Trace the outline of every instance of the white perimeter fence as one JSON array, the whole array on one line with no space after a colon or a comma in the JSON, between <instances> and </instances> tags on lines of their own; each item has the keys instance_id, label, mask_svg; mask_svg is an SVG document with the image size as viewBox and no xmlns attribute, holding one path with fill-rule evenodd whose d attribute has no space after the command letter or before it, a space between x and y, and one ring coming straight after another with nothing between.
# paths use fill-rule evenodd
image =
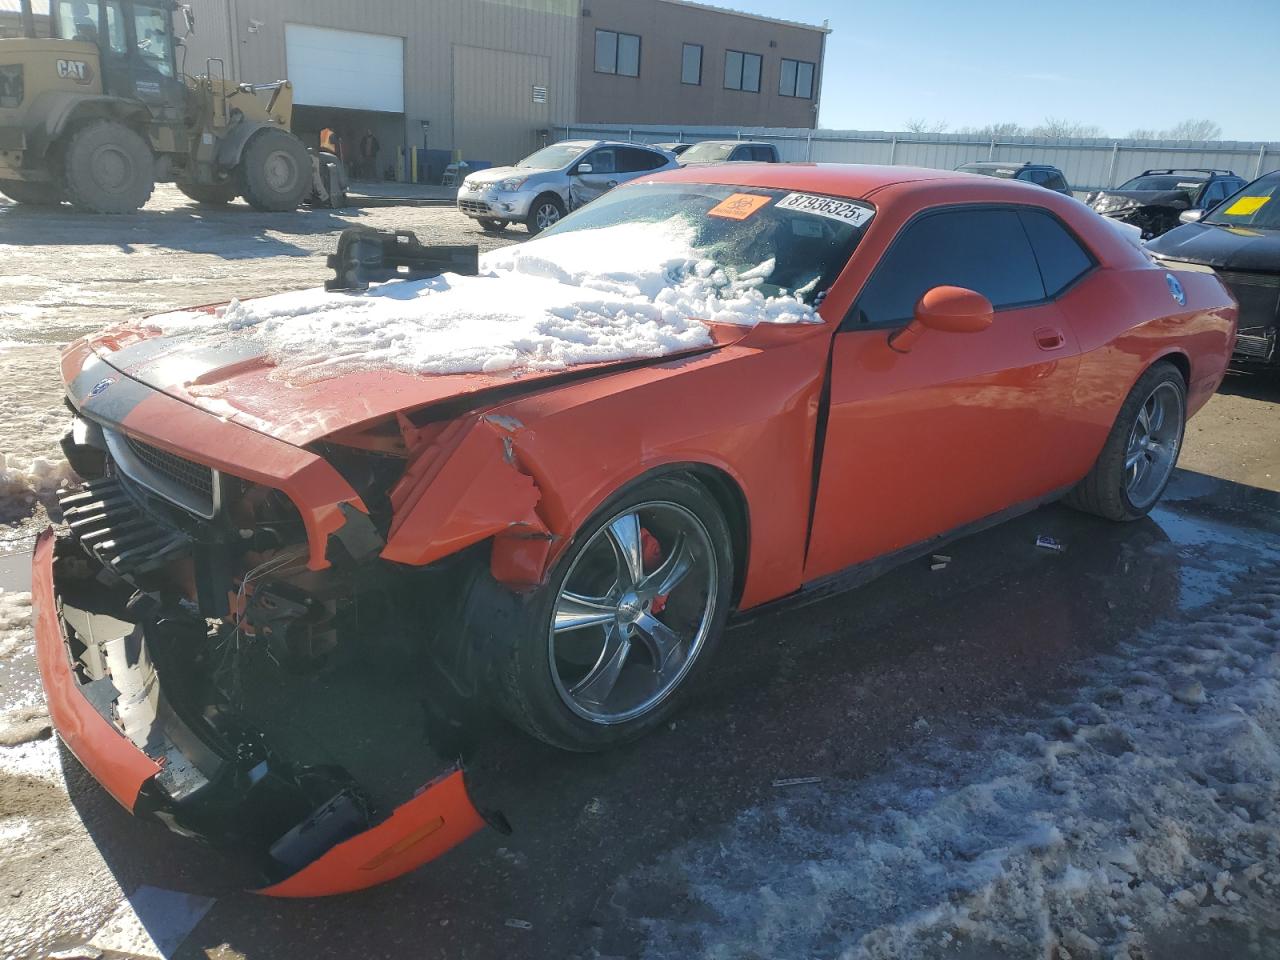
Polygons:
<instances>
[{"instance_id":1,"label":"white perimeter fence","mask_svg":"<svg viewBox=\"0 0 1280 960\"><path fill-rule=\"evenodd\" d=\"M748 139L775 143L783 161L803 161L905 165L944 169L979 160L1046 163L1059 167L1076 193L1115 186L1148 169L1175 168L1218 168L1231 170L1248 180L1280 168L1280 142L1125 140L1105 138L1060 139L1037 137L1016 137L987 140L964 134L928 134L818 129L656 125L578 124L554 128L558 139L589 138L628 140L649 143L673 141L693 142L709 139Z\"/></svg>"}]
</instances>

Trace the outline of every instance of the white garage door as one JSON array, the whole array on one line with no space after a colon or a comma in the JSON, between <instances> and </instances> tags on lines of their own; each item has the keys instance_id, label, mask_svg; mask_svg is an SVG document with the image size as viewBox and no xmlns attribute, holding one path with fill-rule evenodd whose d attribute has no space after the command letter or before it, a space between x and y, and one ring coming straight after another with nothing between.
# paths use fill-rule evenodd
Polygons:
<instances>
[{"instance_id":1,"label":"white garage door","mask_svg":"<svg viewBox=\"0 0 1280 960\"><path fill-rule=\"evenodd\" d=\"M404 97L403 42L401 37L331 29L295 24L286 24L287 75L293 86L297 104L404 113Z\"/></svg>"}]
</instances>

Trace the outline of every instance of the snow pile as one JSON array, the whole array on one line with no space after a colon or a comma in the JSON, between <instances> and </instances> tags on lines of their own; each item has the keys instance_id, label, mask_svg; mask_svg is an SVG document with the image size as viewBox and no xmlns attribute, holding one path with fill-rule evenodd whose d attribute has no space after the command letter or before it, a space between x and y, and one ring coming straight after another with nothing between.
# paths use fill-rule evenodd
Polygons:
<instances>
[{"instance_id":1,"label":"snow pile","mask_svg":"<svg viewBox=\"0 0 1280 960\"><path fill-rule=\"evenodd\" d=\"M53 493L74 481L74 475L68 462L63 458L36 457L28 459L0 454L0 500L29 498L33 501L37 495Z\"/></svg>"},{"instance_id":2,"label":"snow pile","mask_svg":"<svg viewBox=\"0 0 1280 960\"><path fill-rule=\"evenodd\" d=\"M29 647L33 639L31 628L31 593L6 591L0 587L0 660L8 660L18 653Z\"/></svg>"},{"instance_id":3,"label":"snow pile","mask_svg":"<svg viewBox=\"0 0 1280 960\"><path fill-rule=\"evenodd\" d=\"M704 320L738 324L817 322L816 313L794 295L767 297L759 288L773 269L773 260L733 276L694 250L694 225L675 217L660 223L630 224L549 236L485 254L477 278L448 274L427 280L376 285L364 293L330 293L316 289L230 304L216 315L178 311L149 319L167 335L222 338L229 332L258 342L286 378L315 379L352 369L397 369L412 373L449 373L560 369L573 365L664 355L713 343Z\"/></svg>"},{"instance_id":4,"label":"snow pile","mask_svg":"<svg viewBox=\"0 0 1280 960\"><path fill-rule=\"evenodd\" d=\"M1208 611L1207 618L1150 631L1111 654L1091 661L1074 703L992 730L975 749L934 741L922 757L898 763L880 778L854 783L826 782L799 796L750 811L721 835L679 847L641 875L620 883L613 902L647 937L646 957L889 958L966 957L1121 958L1163 956L1160 943L1189 943L1207 928L1239 945L1238 955L1280 942L1280 571L1273 563L1237 593L1245 597ZM667 916L653 903L676 904Z\"/></svg>"}]
</instances>

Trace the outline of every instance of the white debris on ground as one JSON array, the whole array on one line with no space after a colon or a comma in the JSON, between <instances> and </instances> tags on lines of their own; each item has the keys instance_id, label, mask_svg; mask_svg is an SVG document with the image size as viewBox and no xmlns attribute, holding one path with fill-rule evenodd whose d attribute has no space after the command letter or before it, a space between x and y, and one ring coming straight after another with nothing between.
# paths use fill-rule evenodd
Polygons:
<instances>
[{"instance_id":1,"label":"white debris on ground","mask_svg":"<svg viewBox=\"0 0 1280 960\"><path fill-rule=\"evenodd\" d=\"M1224 956L1272 955L1280 941L1280 572L1274 565L1234 594L1243 598L1202 611L1203 619L1160 625L1085 667L1084 680L1069 705L1003 724L973 748L935 739L870 782L827 781L750 811L718 835L676 849L614 890L613 904L647 940L644 957L767 958L1145 958L1198 953L1161 951L1159 943L1190 944L1213 935L1234 945ZM678 913L657 915L651 904L674 904Z\"/></svg>"},{"instance_id":2,"label":"white debris on ground","mask_svg":"<svg viewBox=\"0 0 1280 960\"><path fill-rule=\"evenodd\" d=\"M32 641L31 624L31 596L29 592L17 592L0 589L0 661L9 660L16 654L30 647Z\"/></svg>"},{"instance_id":3,"label":"white debris on ground","mask_svg":"<svg viewBox=\"0 0 1280 960\"><path fill-rule=\"evenodd\" d=\"M548 236L485 254L477 278L448 274L427 280L387 282L362 293L331 293L318 289L231 303L217 315L185 311L153 317L148 321L170 335L225 337L228 332L260 342L285 378L313 380L350 369L389 368L415 373L495 372L513 369L552 370L574 365L662 355L712 344L705 320L743 325L815 322L817 314L794 295L766 296L759 288L773 268L772 260L733 277L694 250L692 225L676 217L660 223L632 224Z\"/></svg>"}]
</instances>

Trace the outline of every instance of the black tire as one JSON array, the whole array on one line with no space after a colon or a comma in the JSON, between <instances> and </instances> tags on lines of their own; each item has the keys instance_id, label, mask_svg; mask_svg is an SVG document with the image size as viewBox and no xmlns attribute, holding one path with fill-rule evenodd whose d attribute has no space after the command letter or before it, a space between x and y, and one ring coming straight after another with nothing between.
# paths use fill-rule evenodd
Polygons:
<instances>
[{"instance_id":1,"label":"black tire","mask_svg":"<svg viewBox=\"0 0 1280 960\"><path fill-rule=\"evenodd\" d=\"M312 189L313 179L311 156L301 141L288 132L277 129L265 129L254 135L243 151L238 169L240 193L253 208L265 212L295 211Z\"/></svg>"},{"instance_id":2,"label":"black tire","mask_svg":"<svg viewBox=\"0 0 1280 960\"><path fill-rule=\"evenodd\" d=\"M51 183L20 181L0 180L0 192L16 203L34 206L55 206L60 204L63 198L60 187Z\"/></svg>"},{"instance_id":3,"label":"black tire","mask_svg":"<svg viewBox=\"0 0 1280 960\"><path fill-rule=\"evenodd\" d=\"M1175 465L1181 446L1186 422L1186 383L1180 370L1171 363L1162 360L1149 368L1137 381L1121 408L1096 463L1088 474L1063 500L1066 504L1078 510L1118 522L1132 521L1147 515L1163 494L1172 471L1172 466L1154 491L1149 491L1136 503L1131 497L1127 476L1126 458L1134 431L1144 407L1159 390L1174 390L1177 396L1178 418L1171 456Z\"/></svg>"},{"instance_id":4,"label":"black tire","mask_svg":"<svg viewBox=\"0 0 1280 960\"><path fill-rule=\"evenodd\" d=\"M238 186L234 180L228 180L214 184L175 184L180 192L203 207L224 207L238 196Z\"/></svg>"},{"instance_id":5,"label":"black tire","mask_svg":"<svg viewBox=\"0 0 1280 960\"><path fill-rule=\"evenodd\" d=\"M482 652L489 664L488 687L498 709L520 728L548 744L573 752L598 752L635 740L663 723L691 693L714 658L729 612L734 575L730 532L717 502L703 487L687 479L673 476L653 479L635 485L614 496L587 521L552 569L544 585L531 593L519 596L493 581L486 569L476 577L458 612L467 643ZM715 584L714 596L707 592L701 645L659 702L633 718L607 723L585 719L569 707L553 673L550 640L552 620L559 594L577 559L588 547L593 537L619 515L642 504L674 505L698 519L716 558L707 580Z\"/></svg>"},{"instance_id":6,"label":"black tire","mask_svg":"<svg viewBox=\"0 0 1280 960\"><path fill-rule=\"evenodd\" d=\"M63 179L67 198L80 210L105 214L124 214L140 209L151 197L154 187L154 157L148 143L136 132L118 121L102 119L88 123L72 133L65 150Z\"/></svg>"},{"instance_id":7,"label":"black tire","mask_svg":"<svg viewBox=\"0 0 1280 960\"><path fill-rule=\"evenodd\" d=\"M531 205L529 213L525 220L525 225L530 235L535 236L564 217L567 211L563 202L559 196L548 192L536 198Z\"/></svg>"},{"instance_id":8,"label":"black tire","mask_svg":"<svg viewBox=\"0 0 1280 960\"><path fill-rule=\"evenodd\" d=\"M487 233L497 233L505 230L508 225L508 221L497 219L482 219L478 221L483 231Z\"/></svg>"}]
</instances>

